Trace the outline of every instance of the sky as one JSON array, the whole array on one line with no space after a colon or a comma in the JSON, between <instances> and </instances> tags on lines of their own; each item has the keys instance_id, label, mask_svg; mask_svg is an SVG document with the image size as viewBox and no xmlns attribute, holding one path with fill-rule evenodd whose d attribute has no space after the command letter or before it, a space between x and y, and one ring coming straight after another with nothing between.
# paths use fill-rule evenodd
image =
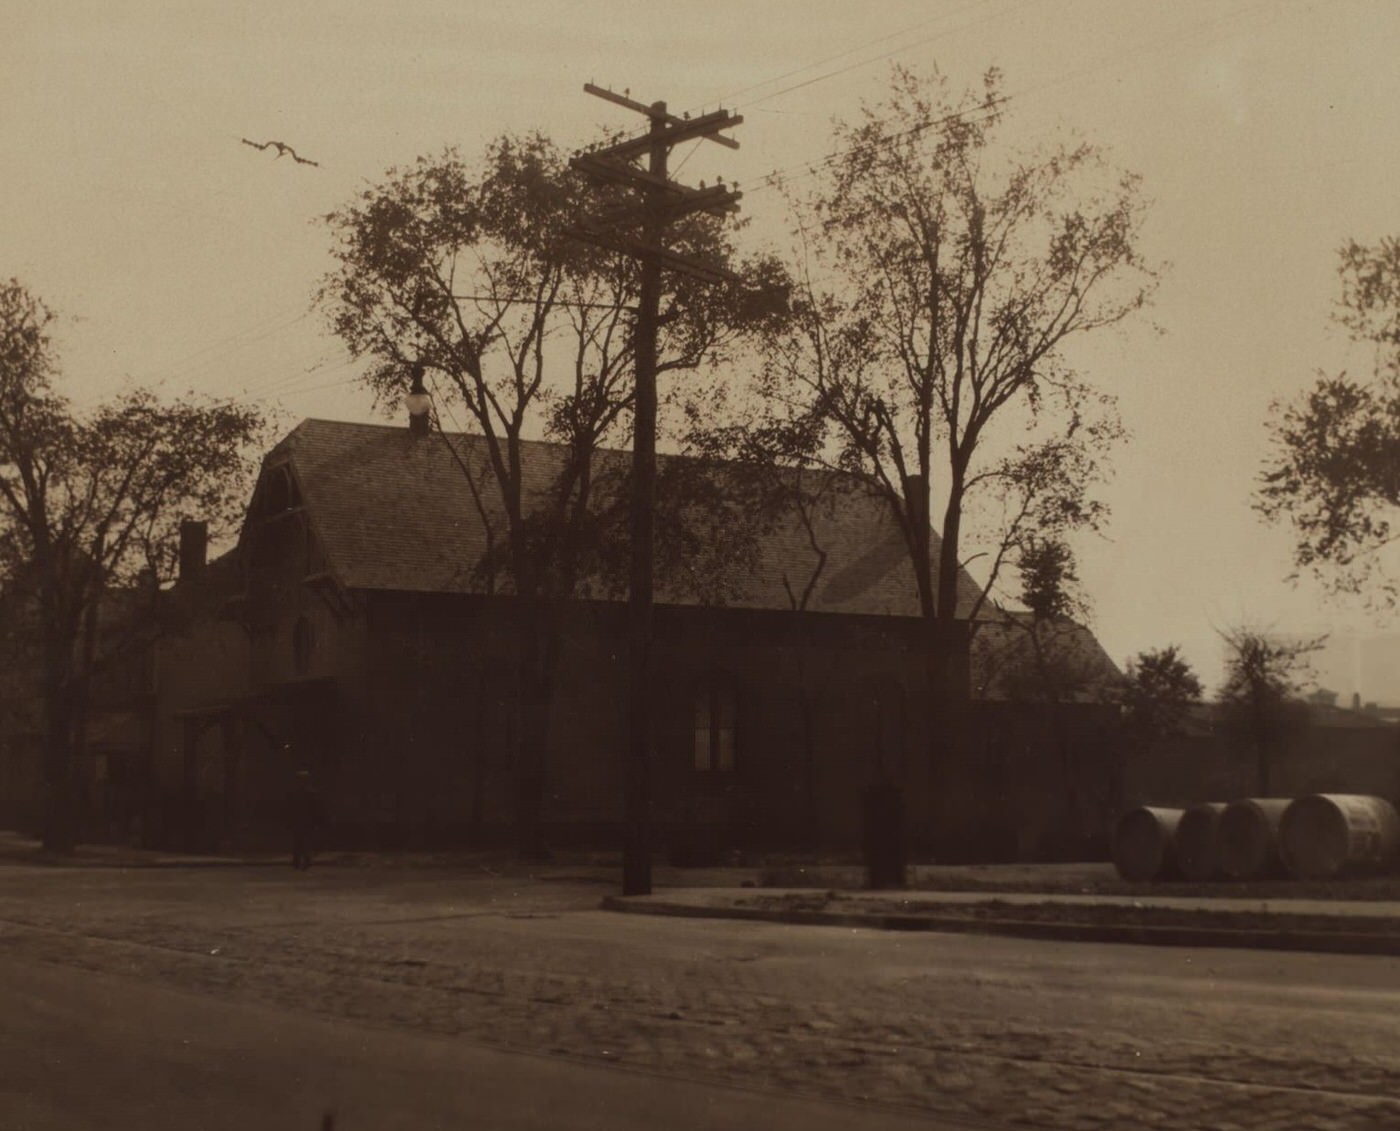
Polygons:
<instances>
[{"instance_id":1,"label":"sky","mask_svg":"<svg viewBox=\"0 0 1400 1131\"><path fill-rule=\"evenodd\" d=\"M779 194L760 186L770 171L799 172L832 151L830 121L880 97L891 63L941 70L959 88L995 64L1005 73L1008 140L1021 147L1078 136L1105 149L1116 165L1140 174L1152 207L1142 241L1149 257L1169 265L1149 316L1083 344L1073 357L1085 375L1115 395L1131 438L1115 455L1107 531L1079 548L1096 633L1120 665L1140 650L1178 643L1209 686L1221 679L1220 631L1244 624L1280 633L1335 634L1319 677L1340 694L1400 703L1400 670L1357 658L1394 652L1366 646L1398 625L1307 580L1291 584L1289 532L1260 524L1249 499L1267 449L1268 406L1297 395L1322 371L1366 368L1335 323L1337 249L1350 238L1368 242L1400 230L1400 4L1385 0L1140 2L1136 0L778 0L762 6L727 0L691 5L615 0L329 2L53 0L11 7L0 55L0 277L16 277L58 312L63 391L85 408L127 384L264 403L289 427L302 417L379 420L347 354L312 307L311 294L331 263L324 217L393 167L453 146L472 156L501 131L545 130L566 148L592 141L600 128L634 128L634 115L583 93L588 80L694 113L722 105L743 115L737 153L714 145L678 150L686 178L760 185L743 199L749 240L779 239L786 223ZM283 140L316 167L241 144Z\"/></svg>"}]
</instances>

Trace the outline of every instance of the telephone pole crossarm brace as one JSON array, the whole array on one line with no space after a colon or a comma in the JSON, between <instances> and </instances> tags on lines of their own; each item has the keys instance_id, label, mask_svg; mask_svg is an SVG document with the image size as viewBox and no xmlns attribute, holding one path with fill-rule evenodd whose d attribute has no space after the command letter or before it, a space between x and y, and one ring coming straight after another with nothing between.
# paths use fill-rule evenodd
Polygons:
<instances>
[{"instance_id":1,"label":"telephone pole crossarm brace","mask_svg":"<svg viewBox=\"0 0 1400 1131\"><path fill-rule=\"evenodd\" d=\"M667 250L650 247L640 240L616 236L586 228L570 229L568 234L576 239L642 260L655 259L662 268L689 275L707 283L742 283L742 276L725 268L702 263Z\"/></svg>"},{"instance_id":2,"label":"telephone pole crossarm brace","mask_svg":"<svg viewBox=\"0 0 1400 1131\"><path fill-rule=\"evenodd\" d=\"M739 282L735 273L666 248L665 230L678 219L699 211L721 217L737 211L741 193L722 184L697 190L669 179L668 158L673 145L699 138L736 150L740 144L719 132L742 123L742 117L722 109L695 117L670 115L664 102L645 104L588 82L584 91L647 117L650 126L644 135L574 155L570 167L595 179L632 189L640 196L635 205L615 209L570 232L573 237L634 257L642 264L634 342L635 376L631 516L631 549L628 624L629 648L629 735L624 777L623 895L651 893L650 821L652 628L656 458L657 350L662 270L686 274L706 282ZM622 234L617 228L640 228L640 235ZM645 155L645 169L633 161Z\"/></svg>"},{"instance_id":3,"label":"telephone pole crossarm brace","mask_svg":"<svg viewBox=\"0 0 1400 1131\"><path fill-rule=\"evenodd\" d=\"M635 101L626 95L620 95L608 89L599 87L590 82L583 85L585 92L639 113L655 120L659 119L673 125L679 125L690 121L689 117L677 117L668 113L663 102L649 105ZM715 135L706 135L707 139L732 149L739 149L739 143L735 139ZM737 125L743 122L742 116L730 115L727 125ZM721 114L728 113L723 111L717 111Z\"/></svg>"}]
</instances>

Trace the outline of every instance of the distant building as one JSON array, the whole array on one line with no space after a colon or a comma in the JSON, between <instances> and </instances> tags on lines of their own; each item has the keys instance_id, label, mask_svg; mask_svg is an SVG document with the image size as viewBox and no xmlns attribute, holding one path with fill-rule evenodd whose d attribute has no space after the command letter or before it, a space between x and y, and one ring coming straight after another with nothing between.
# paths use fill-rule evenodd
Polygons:
<instances>
[{"instance_id":1,"label":"distant building","mask_svg":"<svg viewBox=\"0 0 1400 1131\"><path fill-rule=\"evenodd\" d=\"M1400 631L1375 631L1343 630L1328 631L1325 646L1312 658L1319 685L1338 692L1338 701L1345 705L1355 697L1363 704L1370 702L1383 707L1400 707Z\"/></svg>"}]
</instances>

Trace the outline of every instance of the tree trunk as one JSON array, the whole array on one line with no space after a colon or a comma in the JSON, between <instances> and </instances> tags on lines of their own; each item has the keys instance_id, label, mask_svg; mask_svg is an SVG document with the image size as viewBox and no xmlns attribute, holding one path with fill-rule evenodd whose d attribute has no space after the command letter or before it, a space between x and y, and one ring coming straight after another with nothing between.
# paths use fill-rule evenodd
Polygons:
<instances>
[{"instance_id":1,"label":"tree trunk","mask_svg":"<svg viewBox=\"0 0 1400 1131\"><path fill-rule=\"evenodd\" d=\"M1255 739L1256 749L1256 767L1258 790L1258 797L1269 797L1271 789L1271 742L1265 724L1261 721L1257 726Z\"/></svg>"},{"instance_id":2,"label":"tree trunk","mask_svg":"<svg viewBox=\"0 0 1400 1131\"><path fill-rule=\"evenodd\" d=\"M43 780L42 844L47 851L70 854L75 850L77 838L76 800L72 772L72 738L74 705L70 681L66 677L66 672L56 669L51 659L44 683L45 726Z\"/></svg>"},{"instance_id":3,"label":"tree trunk","mask_svg":"<svg viewBox=\"0 0 1400 1131\"><path fill-rule=\"evenodd\" d=\"M812 850L819 846L820 828L817 808L814 706L805 681L805 672L799 675L799 704L801 715L803 763L803 822L805 847Z\"/></svg>"},{"instance_id":4,"label":"tree trunk","mask_svg":"<svg viewBox=\"0 0 1400 1131\"><path fill-rule=\"evenodd\" d=\"M1058 697L1053 697L1049 703L1050 721L1063 781L1065 813L1064 846L1074 851L1076 860L1082 849L1081 842L1084 838L1083 793L1078 775L1080 763L1064 714L1064 708Z\"/></svg>"},{"instance_id":5,"label":"tree trunk","mask_svg":"<svg viewBox=\"0 0 1400 1131\"><path fill-rule=\"evenodd\" d=\"M1269 797L1271 788L1272 734L1273 729L1272 718L1274 707L1262 694L1255 691L1251 705L1251 719L1256 759L1256 773L1258 796Z\"/></svg>"},{"instance_id":6,"label":"tree trunk","mask_svg":"<svg viewBox=\"0 0 1400 1131\"><path fill-rule=\"evenodd\" d=\"M944 816L939 827L934 829L934 840L946 843L956 831L950 820L954 770L961 752L966 746L970 722L970 705L968 671L968 626L965 622L939 617L926 622L926 654L927 658L929 783L932 814Z\"/></svg>"},{"instance_id":7,"label":"tree trunk","mask_svg":"<svg viewBox=\"0 0 1400 1131\"><path fill-rule=\"evenodd\" d=\"M942 621L954 621L958 614L958 584L960 572L960 563L958 558L960 539L961 510L959 488L955 485L946 510L937 566L937 600L936 615Z\"/></svg>"},{"instance_id":8,"label":"tree trunk","mask_svg":"<svg viewBox=\"0 0 1400 1131\"><path fill-rule=\"evenodd\" d=\"M475 735L472 745L472 797L470 811L471 836L475 840L480 838L484 815L485 755L488 739L488 719L498 717L490 702L491 687L485 675L477 676L476 687Z\"/></svg>"}]
</instances>

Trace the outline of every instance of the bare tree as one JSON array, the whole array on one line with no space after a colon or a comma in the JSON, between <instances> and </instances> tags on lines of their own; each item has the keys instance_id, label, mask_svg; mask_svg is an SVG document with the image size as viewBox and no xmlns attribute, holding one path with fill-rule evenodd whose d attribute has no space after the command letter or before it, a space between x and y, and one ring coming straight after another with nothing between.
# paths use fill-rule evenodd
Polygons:
<instances>
[{"instance_id":1,"label":"bare tree","mask_svg":"<svg viewBox=\"0 0 1400 1131\"><path fill-rule=\"evenodd\" d=\"M1093 146L1054 149L1022 158L1007 152L997 138L1004 100L997 71L988 72L982 89L955 97L944 80L895 68L887 99L834 126L838 148L813 192L794 200L802 259L793 332L772 340L759 393L758 427L788 443L775 445L775 458L841 468L861 476L887 504L907 547L922 615L929 625L931 700L950 720L956 711L958 622L976 616L987 593L1030 532L1055 536L1100 523L1105 510L1093 496L1108 451L1121 434L1112 399L1082 378L1065 351L1072 338L1117 324L1147 304L1156 279L1135 246L1143 213L1136 178L1111 171ZM981 596L958 592L962 569L976 557L989 581ZM942 500L941 543L931 533L930 500Z\"/></svg>"},{"instance_id":2,"label":"bare tree","mask_svg":"<svg viewBox=\"0 0 1400 1131\"><path fill-rule=\"evenodd\" d=\"M261 433L261 416L255 409L181 401L164 405L149 392L133 389L81 416L53 386L57 366L48 330L55 315L15 280L0 285L0 563L36 608L41 694L44 710L45 846L70 851L75 839L71 771L91 677L110 658L100 654L96 623L103 598L118 587L132 585L140 573L158 579L171 573L176 557L176 532L181 519L196 517L211 523L215 534L235 522L252 467L246 453Z\"/></svg>"}]
</instances>

